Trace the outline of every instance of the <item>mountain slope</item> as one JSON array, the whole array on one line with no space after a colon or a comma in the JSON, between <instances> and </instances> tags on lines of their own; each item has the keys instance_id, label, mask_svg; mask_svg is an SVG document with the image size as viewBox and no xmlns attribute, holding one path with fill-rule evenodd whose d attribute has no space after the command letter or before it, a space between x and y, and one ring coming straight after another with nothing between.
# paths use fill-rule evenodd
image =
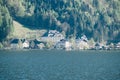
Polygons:
<instances>
[{"instance_id":1,"label":"mountain slope","mask_svg":"<svg viewBox=\"0 0 120 80\"><path fill-rule=\"evenodd\" d=\"M44 29L48 30L52 29L56 29L61 32L65 33L67 38L72 37L78 38L81 37L82 34L85 34L89 39L92 38L96 41L102 42L101 41L115 40L120 41L120 36L119 38L120 30L120 0L15 0L0 0L1 1L3 1L3 4L8 8L9 12L13 19L17 21L23 25L25 25L30 29Z\"/></svg>"}]
</instances>

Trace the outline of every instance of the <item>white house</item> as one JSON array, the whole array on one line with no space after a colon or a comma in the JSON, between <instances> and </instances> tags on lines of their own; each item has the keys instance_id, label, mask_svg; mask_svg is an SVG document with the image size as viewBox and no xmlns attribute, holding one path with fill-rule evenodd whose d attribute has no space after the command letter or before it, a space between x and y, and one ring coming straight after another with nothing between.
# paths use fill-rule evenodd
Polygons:
<instances>
[{"instance_id":1,"label":"white house","mask_svg":"<svg viewBox=\"0 0 120 80\"><path fill-rule=\"evenodd\" d=\"M66 41L65 44L65 50L71 50L72 48L72 46L70 42L68 41Z\"/></svg>"},{"instance_id":2,"label":"white house","mask_svg":"<svg viewBox=\"0 0 120 80\"><path fill-rule=\"evenodd\" d=\"M116 48L120 49L120 41L116 46Z\"/></svg>"},{"instance_id":3,"label":"white house","mask_svg":"<svg viewBox=\"0 0 120 80\"><path fill-rule=\"evenodd\" d=\"M23 48L28 49L29 47L29 41L25 40L23 43Z\"/></svg>"},{"instance_id":4,"label":"white house","mask_svg":"<svg viewBox=\"0 0 120 80\"><path fill-rule=\"evenodd\" d=\"M95 49L98 50L102 50L103 44L100 43L96 43L95 45Z\"/></svg>"},{"instance_id":5,"label":"white house","mask_svg":"<svg viewBox=\"0 0 120 80\"><path fill-rule=\"evenodd\" d=\"M70 42L64 39L60 40L57 44L56 42L55 48L57 49L60 49L71 50L72 45L71 44Z\"/></svg>"},{"instance_id":6,"label":"white house","mask_svg":"<svg viewBox=\"0 0 120 80\"><path fill-rule=\"evenodd\" d=\"M81 40L76 40L75 44L76 42L76 49L82 50L85 49L89 49L89 46L87 42L80 39Z\"/></svg>"},{"instance_id":7,"label":"white house","mask_svg":"<svg viewBox=\"0 0 120 80\"><path fill-rule=\"evenodd\" d=\"M60 41L60 40L65 38L61 33L56 30L49 30L49 33L48 31L47 36L45 36L41 37L40 41L51 42L52 42L56 43Z\"/></svg>"},{"instance_id":8,"label":"white house","mask_svg":"<svg viewBox=\"0 0 120 80\"><path fill-rule=\"evenodd\" d=\"M88 40L86 36L87 35L83 35L81 38L82 41L84 41L88 42Z\"/></svg>"},{"instance_id":9,"label":"white house","mask_svg":"<svg viewBox=\"0 0 120 80\"><path fill-rule=\"evenodd\" d=\"M11 50L12 49L19 49L19 39L13 39L10 43Z\"/></svg>"},{"instance_id":10,"label":"white house","mask_svg":"<svg viewBox=\"0 0 120 80\"><path fill-rule=\"evenodd\" d=\"M37 45L39 48L40 49L46 48L45 47L44 43L41 43Z\"/></svg>"},{"instance_id":11,"label":"white house","mask_svg":"<svg viewBox=\"0 0 120 80\"><path fill-rule=\"evenodd\" d=\"M87 37L84 35L79 39L76 39L75 41L74 48L79 50L88 49L89 49L89 46Z\"/></svg>"}]
</instances>

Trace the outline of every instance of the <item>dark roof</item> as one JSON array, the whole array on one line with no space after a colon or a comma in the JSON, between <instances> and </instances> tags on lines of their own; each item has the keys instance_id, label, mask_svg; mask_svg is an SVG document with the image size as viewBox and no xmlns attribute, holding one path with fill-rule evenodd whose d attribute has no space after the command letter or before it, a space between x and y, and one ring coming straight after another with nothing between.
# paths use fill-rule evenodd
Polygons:
<instances>
[{"instance_id":1,"label":"dark roof","mask_svg":"<svg viewBox=\"0 0 120 80\"><path fill-rule=\"evenodd\" d=\"M36 39L29 41L32 42L32 41L36 44L40 44L41 43L46 44L46 42L40 41L39 41Z\"/></svg>"},{"instance_id":2,"label":"dark roof","mask_svg":"<svg viewBox=\"0 0 120 80\"><path fill-rule=\"evenodd\" d=\"M49 31L48 31L41 36L43 37L47 37L49 33Z\"/></svg>"},{"instance_id":3,"label":"dark roof","mask_svg":"<svg viewBox=\"0 0 120 80\"><path fill-rule=\"evenodd\" d=\"M95 46L100 46L100 44L98 43L96 43Z\"/></svg>"},{"instance_id":4,"label":"dark roof","mask_svg":"<svg viewBox=\"0 0 120 80\"><path fill-rule=\"evenodd\" d=\"M23 44L26 40L27 39L25 39L20 40L22 41Z\"/></svg>"},{"instance_id":5,"label":"dark roof","mask_svg":"<svg viewBox=\"0 0 120 80\"><path fill-rule=\"evenodd\" d=\"M34 41L35 44L40 44L41 42L36 39Z\"/></svg>"},{"instance_id":6,"label":"dark roof","mask_svg":"<svg viewBox=\"0 0 120 80\"><path fill-rule=\"evenodd\" d=\"M10 42L16 44L19 42L19 39L14 39Z\"/></svg>"},{"instance_id":7,"label":"dark roof","mask_svg":"<svg viewBox=\"0 0 120 80\"><path fill-rule=\"evenodd\" d=\"M63 42L68 41L66 39L62 39L59 41Z\"/></svg>"}]
</instances>

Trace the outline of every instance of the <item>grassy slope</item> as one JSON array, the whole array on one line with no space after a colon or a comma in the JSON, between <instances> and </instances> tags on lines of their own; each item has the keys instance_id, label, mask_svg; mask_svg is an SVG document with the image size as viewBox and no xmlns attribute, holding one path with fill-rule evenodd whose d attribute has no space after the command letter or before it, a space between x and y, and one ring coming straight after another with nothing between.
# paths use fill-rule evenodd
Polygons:
<instances>
[{"instance_id":1,"label":"grassy slope","mask_svg":"<svg viewBox=\"0 0 120 80\"><path fill-rule=\"evenodd\" d=\"M46 31L47 30L34 30L24 27L23 25L16 21L13 21L14 30L12 36L14 38L33 38L37 37L37 38L43 35Z\"/></svg>"}]
</instances>

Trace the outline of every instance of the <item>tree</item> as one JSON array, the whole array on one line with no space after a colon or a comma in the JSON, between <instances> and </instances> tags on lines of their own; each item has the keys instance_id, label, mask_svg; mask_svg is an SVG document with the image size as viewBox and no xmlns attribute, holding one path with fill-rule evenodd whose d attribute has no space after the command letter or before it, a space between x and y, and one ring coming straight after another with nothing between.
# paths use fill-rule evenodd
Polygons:
<instances>
[{"instance_id":1,"label":"tree","mask_svg":"<svg viewBox=\"0 0 120 80\"><path fill-rule=\"evenodd\" d=\"M8 10L6 6L1 6L0 11L1 11L0 18L1 19L0 22L0 41L4 40L10 33L11 32L12 24L12 18L11 18Z\"/></svg>"}]
</instances>

